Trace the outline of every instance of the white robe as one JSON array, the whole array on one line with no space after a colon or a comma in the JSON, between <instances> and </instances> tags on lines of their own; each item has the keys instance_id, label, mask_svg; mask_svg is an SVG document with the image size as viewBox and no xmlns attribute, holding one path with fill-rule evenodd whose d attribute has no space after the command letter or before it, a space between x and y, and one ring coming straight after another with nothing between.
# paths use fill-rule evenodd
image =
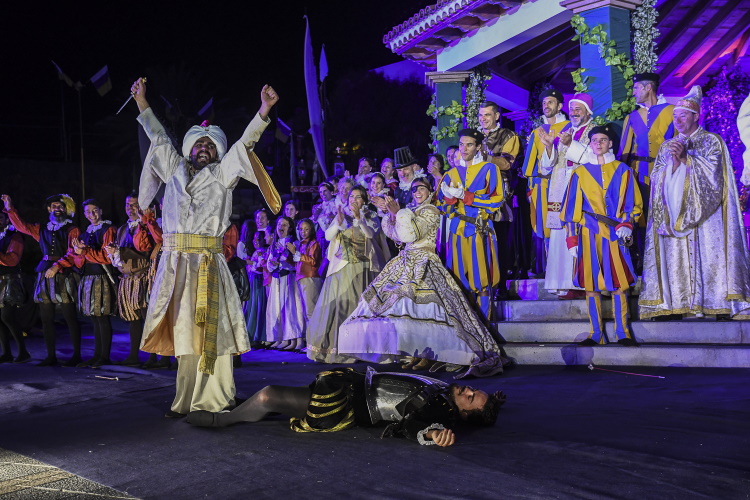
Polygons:
<instances>
[{"instance_id":1,"label":"white robe","mask_svg":"<svg viewBox=\"0 0 750 500\"><path fill-rule=\"evenodd\" d=\"M172 145L163 127L150 108L139 115L138 119L152 142L141 174L139 204L148 207L162 182L166 184L163 207L162 229L165 235L178 233L222 237L230 224L229 218L232 211L232 192L240 177L257 184L248 154L268 124L258 114L252 119L240 140L232 146L220 162L205 166L191 181L188 171L189 162ZM202 255L165 250L161 257L151 295L144 330L142 346L148 343L151 351L167 355L202 355L205 328L194 323L196 307L198 284L198 272ZM228 267L222 253L215 253L219 271L219 305L217 343L217 355L222 356L249 351L250 347L240 301Z\"/></svg>"},{"instance_id":2,"label":"white robe","mask_svg":"<svg viewBox=\"0 0 750 500\"><path fill-rule=\"evenodd\" d=\"M545 276L545 290L561 293L572 289L583 290L573 284L573 277L575 260L569 252L567 245L567 232L560 218L560 212L549 211L546 224L550 231L549 245L547 251L547 264ZM588 142L587 132L585 129L582 138L583 143L573 140L568 147L559 142L557 147L553 148L551 156L544 150L540 164L540 172L546 175L551 174L548 196L548 202L563 202L573 170L581 164L569 157L567 152L576 145L587 148ZM572 127L569 132L574 135L582 128L586 129L593 125L590 120L578 127ZM568 165L567 160L573 161L573 165Z\"/></svg>"},{"instance_id":3,"label":"white robe","mask_svg":"<svg viewBox=\"0 0 750 500\"><path fill-rule=\"evenodd\" d=\"M680 136L662 144L651 174L651 207L648 218L643 273L644 287L638 299L641 319L668 314L723 314L747 316L750 311L750 259L731 161L725 143L718 135L699 128L690 137ZM675 140L686 145L687 162L680 164L674 173L669 146Z\"/></svg>"}]
</instances>

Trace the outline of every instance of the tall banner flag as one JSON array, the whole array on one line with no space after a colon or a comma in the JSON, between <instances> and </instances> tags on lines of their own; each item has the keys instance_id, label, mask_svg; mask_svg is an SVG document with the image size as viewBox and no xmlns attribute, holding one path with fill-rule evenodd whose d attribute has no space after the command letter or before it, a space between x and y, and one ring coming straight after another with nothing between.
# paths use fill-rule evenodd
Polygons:
<instances>
[{"instance_id":1,"label":"tall banner flag","mask_svg":"<svg viewBox=\"0 0 750 500\"><path fill-rule=\"evenodd\" d=\"M59 79L63 81L70 87L75 88L75 90L80 90L83 85L79 82L74 83L70 77L65 73L63 71L55 61L51 61L57 70Z\"/></svg>"},{"instance_id":2,"label":"tall banner flag","mask_svg":"<svg viewBox=\"0 0 750 500\"><path fill-rule=\"evenodd\" d=\"M112 85L107 64L102 69L97 72L90 80L101 97L103 96L112 89Z\"/></svg>"},{"instance_id":3,"label":"tall banner flag","mask_svg":"<svg viewBox=\"0 0 750 500\"><path fill-rule=\"evenodd\" d=\"M317 73L314 61L308 16L304 16L306 23L306 30L304 50L304 72L306 92L308 103L308 110L310 122L310 131L312 138L317 160L320 165L325 177L329 177L325 162L325 150L323 124L321 106L318 89Z\"/></svg>"},{"instance_id":4,"label":"tall banner flag","mask_svg":"<svg viewBox=\"0 0 750 500\"><path fill-rule=\"evenodd\" d=\"M275 138L285 144L288 142L291 135L291 128L284 122L279 118L277 118L277 125L276 127Z\"/></svg>"},{"instance_id":5,"label":"tall banner flag","mask_svg":"<svg viewBox=\"0 0 750 500\"><path fill-rule=\"evenodd\" d=\"M319 79L322 84L328 75L328 65L326 56L325 51L325 45L322 45L319 66L319 75L320 75Z\"/></svg>"},{"instance_id":6,"label":"tall banner flag","mask_svg":"<svg viewBox=\"0 0 750 500\"><path fill-rule=\"evenodd\" d=\"M73 82L71 78L66 74L65 74L55 61L51 61L57 70L59 79L64 81L69 87L73 87Z\"/></svg>"}]
</instances>

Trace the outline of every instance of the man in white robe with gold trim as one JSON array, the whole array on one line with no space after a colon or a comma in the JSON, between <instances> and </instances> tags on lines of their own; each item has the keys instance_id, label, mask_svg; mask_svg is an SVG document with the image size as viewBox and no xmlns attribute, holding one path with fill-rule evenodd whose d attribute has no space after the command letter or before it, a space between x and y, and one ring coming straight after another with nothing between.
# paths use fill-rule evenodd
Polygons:
<instances>
[{"instance_id":1,"label":"man in white robe with gold trim","mask_svg":"<svg viewBox=\"0 0 750 500\"><path fill-rule=\"evenodd\" d=\"M745 234L733 169L726 145L719 135L705 131L698 123L702 95L700 87L694 86L686 97L678 101L672 113L678 137L664 142L660 149L651 174L651 207L648 217L643 274L644 288L639 298L640 318L677 318L680 314L690 313L698 315L713 314L725 318L750 315L750 257L745 240Z\"/></svg>"},{"instance_id":2,"label":"man in white robe with gold trim","mask_svg":"<svg viewBox=\"0 0 750 500\"><path fill-rule=\"evenodd\" d=\"M539 170L544 175L550 175L547 198L548 208L545 225L550 231L545 278L545 289L558 295L559 299L584 299L583 289L575 286L573 280L575 260L568 251L566 240L567 234L565 227L560 218L563 202L573 170L581 165L582 150L587 151L590 131L595 125L592 117L593 99L589 94L578 93L568 102L570 121L558 134L558 141L553 134L540 131L541 141L546 147L541 156Z\"/></svg>"},{"instance_id":3,"label":"man in white robe with gold trim","mask_svg":"<svg viewBox=\"0 0 750 500\"><path fill-rule=\"evenodd\" d=\"M234 402L235 391L231 356L251 350L240 302L233 280L222 253L222 238L230 223L233 190L240 177L261 186L262 192L268 179L251 160L254 156L252 149L269 122L268 115L279 96L269 85L261 91L261 107L238 142L227 151L226 137L218 126L194 126L186 133L181 154L173 147L164 129L147 102L145 81L139 78L130 88L140 112L138 120L152 142L141 174L139 204L148 207L162 183L166 184L163 204L162 225L164 241L162 255L155 278L144 328L142 351L179 357L175 399L166 417L181 417L195 410L220 411L230 408Z\"/></svg>"}]
</instances>

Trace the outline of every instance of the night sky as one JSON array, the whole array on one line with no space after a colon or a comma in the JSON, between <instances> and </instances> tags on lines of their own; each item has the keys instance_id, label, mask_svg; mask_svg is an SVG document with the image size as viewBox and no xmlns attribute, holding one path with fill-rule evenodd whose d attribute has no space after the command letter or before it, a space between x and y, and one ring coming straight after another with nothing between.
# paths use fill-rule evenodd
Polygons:
<instances>
[{"instance_id":1,"label":"night sky","mask_svg":"<svg viewBox=\"0 0 750 500\"><path fill-rule=\"evenodd\" d=\"M10 91L0 102L3 126L59 121L61 96L60 84L50 60L55 60L72 79L86 83L104 64L108 64L114 89L101 98L90 84L82 90L85 123L97 122L114 113L128 95L130 85L135 78L147 73L148 68L164 68L184 63L200 74L204 86L221 106L257 106L259 90L264 82L272 84L281 96L277 114L282 118L292 115L297 107L306 107L302 71L305 12L310 17L314 50L317 60L321 44L325 45L332 79L351 70L372 68L402 60L382 44L382 36L429 3L422 0L387 0L376 2L325 0L258 2L166 2L74 1L14 3L13 15L5 17L2 33L5 42L1 57L4 71L3 88ZM134 104L121 118L132 119L136 113ZM65 88L66 98L75 103L75 91Z\"/></svg>"}]
</instances>

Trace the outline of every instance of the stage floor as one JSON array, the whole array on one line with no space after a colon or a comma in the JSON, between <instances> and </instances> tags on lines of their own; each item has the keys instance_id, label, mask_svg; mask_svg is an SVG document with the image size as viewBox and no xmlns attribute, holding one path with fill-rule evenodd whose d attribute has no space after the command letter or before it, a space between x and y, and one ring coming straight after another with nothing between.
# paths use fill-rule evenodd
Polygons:
<instances>
[{"instance_id":1,"label":"stage floor","mask_svg":"<svg viewBox=\"0 0 750 500\"><path fill-rule=\"evenodd\" d=\"M25 365L0 364L0 447L132 496L151 499L235 498L474 499L686 499L695 498L750 499L750 369L631 368L622 370L665 378L637 376L583 368L519 366L500 376L467 382L477 388L505 391L508 398L495 427L458 433L456 445L450 448L426 447L397 438L381 439L379 429L359 428L332 434L300 434L290 431L287 418L278 417L256 424L242 424L222 429L205 429L162 417L173 396L175 372L113 367L100 369L47 368ZM260 350L243 355L244 365L234 372L239 396L246 397L267 384L306 385L326 366L309 362L304 355ZM31 489L0 494L0 498L103 498L93 494L73 495ZM115 334L115 360L125 357L127 335ZM39 337L30 340L31 353L41 360L43 348Z\"/></svg>"}]
</instances>

